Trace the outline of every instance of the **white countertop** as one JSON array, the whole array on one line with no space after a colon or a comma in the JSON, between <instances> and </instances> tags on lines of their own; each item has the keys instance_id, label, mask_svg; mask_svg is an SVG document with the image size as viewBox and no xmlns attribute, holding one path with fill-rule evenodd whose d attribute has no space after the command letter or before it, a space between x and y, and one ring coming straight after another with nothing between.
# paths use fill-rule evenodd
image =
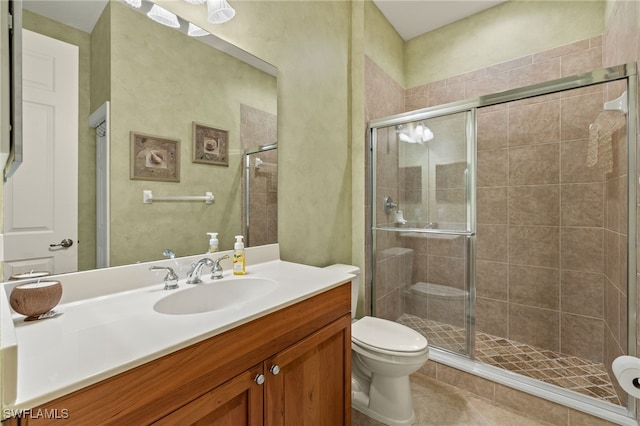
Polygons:
<instances>
[{"instance_id":1,"label":"white countertop","mask_svg":"<svg viewBox=\"0 0 640 426\"><path fill-rule=\"evenodd\" d=\"M128 289L93 293L90 298L78 298L80 285L72 274L55 276L62 283L66 296L55 309L61 315L45 320L25 322L23 316L14 313L8 318L8 295L14 283L5 283L0 299L2 346L3 417L11 410L29 409L127 370L163 356L340 285L350 280L352 276L339 271L286 262L278 259L268 260L269 256L254 255L256 259L262 257L261 263L248 265L246 276L233 276L229 263L225 266L224 280L212 281L208 269L203 272L201 285L233 285L234 280L257 277L272 279L278 284L274 290L259 298L243 303L241 307L195 314L169 315L156 312L153 307L156 302L165 297L195 287L186 283L181 273L180 288L176 290L164 290L163 275L148 271L149 264L131 266L130 275L124 266L110 274L120 280L128 275L137 276L144 272L155 279L156 284L140 286L139 282L131 283ZM109 269L100 271L100 282L110 277ZM92 277L91 271L81 275L84 281ZM210 255L214 259L226 252ZM251 259L250 249L247 249L247 260ZM118 288L127 287L122 283L118 283Z\"/></svg>"}]
</instances>

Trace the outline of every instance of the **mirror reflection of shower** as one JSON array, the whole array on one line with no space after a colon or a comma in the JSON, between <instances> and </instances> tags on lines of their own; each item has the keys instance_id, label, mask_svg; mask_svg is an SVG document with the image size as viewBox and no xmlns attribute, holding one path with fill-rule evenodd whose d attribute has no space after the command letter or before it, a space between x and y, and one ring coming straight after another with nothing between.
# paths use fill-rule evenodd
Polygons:
<instances>
[{"instance_id":1,"label":"mirror reflection of shower","mask_svg":"<svg viewBox=\"0 0 640 426\"><path fill-rule=\"evenodd\" d=\"M275 243L277 240L277 143L272 143L245 150L243 178L244 183L243 212L243 230L247 247Z\"/></svg>"}]
</instances>

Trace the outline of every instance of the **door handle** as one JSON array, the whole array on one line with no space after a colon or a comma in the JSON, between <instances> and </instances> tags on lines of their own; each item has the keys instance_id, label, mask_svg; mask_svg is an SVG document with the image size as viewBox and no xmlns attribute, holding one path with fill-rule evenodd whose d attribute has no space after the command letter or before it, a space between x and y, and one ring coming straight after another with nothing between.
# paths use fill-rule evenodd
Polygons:
<instances>
[{"instance_id":1,"label":"door handle","mask_svg":"<svg viewBox=\"0 0 640 426\"><path fill-rule=\"evenodd\" d=\"M63 239L60 243L56 244L50 244L50 248L58 247L65 248L71 247L73 245L73 241L70 239Z\"/></svg>"}]
</instances>

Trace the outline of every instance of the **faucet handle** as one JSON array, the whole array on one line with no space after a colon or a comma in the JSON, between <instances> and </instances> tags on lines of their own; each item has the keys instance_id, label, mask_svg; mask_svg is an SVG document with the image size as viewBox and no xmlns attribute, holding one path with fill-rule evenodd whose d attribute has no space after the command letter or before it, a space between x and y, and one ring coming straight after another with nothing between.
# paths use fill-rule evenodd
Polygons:
<instances>
[{"instance_id":1,"label":"faucet handle","mask_svg":"<svg viewBox=\"0 0 640 426\"><path fill-rule=\"evenodd\" d=\"M179 278L178 276L171 267L151 266L148 270L166 270L167 274L164 279L164 283L165 285L164 289L167 290L174 289L178 288L178 282Z\"/></svg>"},{"instance_id":2,"label":"faucet handle","mask_svg":"<svg viewBox=\"0 0 640 426\"><path fill-rule=\"evenodd\" d=\"M220 261L224 260L229 258L228 254L223 256L213 261L213 265L211 278L214 279L222 279L223 277L223 269L220 264Z\"/></svg>"}]
</instances>

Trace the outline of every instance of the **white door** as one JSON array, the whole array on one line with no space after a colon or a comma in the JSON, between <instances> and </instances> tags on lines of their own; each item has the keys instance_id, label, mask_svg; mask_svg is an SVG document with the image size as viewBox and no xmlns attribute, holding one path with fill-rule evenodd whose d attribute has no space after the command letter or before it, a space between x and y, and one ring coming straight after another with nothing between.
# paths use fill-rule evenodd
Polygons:
<instances>
[{"instance_id":1,"label":"white door","mask_svg":"<svg viewBox=\"0 0 640 426\"><path fill-rule=\"evenodd\" d=\"M4 232L2 242L5 279L15 273L33 270L38 271L46 270L55 273L77 271L77 203L78 97L78 47L23 29L23 119L24 161L11 178L4 184ZM61 244L63 240L73 243L68 248Z\"/></svg>"}]
</instances>

